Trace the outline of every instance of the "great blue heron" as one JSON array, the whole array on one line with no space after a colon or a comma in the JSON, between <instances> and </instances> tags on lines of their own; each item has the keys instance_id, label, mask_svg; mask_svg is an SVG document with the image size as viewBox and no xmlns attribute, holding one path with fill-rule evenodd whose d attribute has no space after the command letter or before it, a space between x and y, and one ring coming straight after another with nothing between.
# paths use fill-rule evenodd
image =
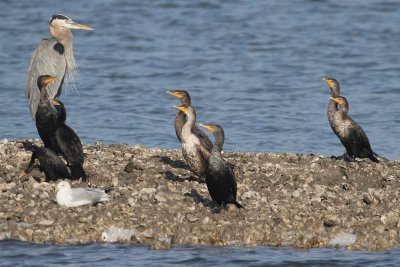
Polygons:
<instances>
[{"instance_id":1,"label":"great blue heron","mask_svg":"<svg viewBox=\"0 0 400 267\"><path fill-rule=\"evenodd\" d=\"M58 78L47 88L49 96L52 98L59 96L61 93L62 86L65 78L73 79L74 72L76 67L73 52L73 45L72 41L73 37L72 33L70 29L93 30L92 28L75 22L66 16L61 14L57 14L52 17L49 23L50 38L43 39L41 43L36 48L31 57L29 65L28 76L26 86L25 93L29 100L30 111L34 119L40 98L40 93L37 86L37 80L40 75L47 74Z\"/></svg>"}]
</instances>

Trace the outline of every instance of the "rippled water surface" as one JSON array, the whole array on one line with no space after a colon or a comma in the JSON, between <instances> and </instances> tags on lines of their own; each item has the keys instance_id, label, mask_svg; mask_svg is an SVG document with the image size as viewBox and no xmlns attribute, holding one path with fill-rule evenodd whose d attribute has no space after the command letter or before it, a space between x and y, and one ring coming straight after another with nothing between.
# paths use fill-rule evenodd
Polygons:
<instances>
[{"instance_id":1,"label":"rippled water surface","mask_svg":"<svg viewBox=\"0 0 400 267\"><path fill-rule=\"evenodd\" d=\"M285 248L273 248L263 247L249 248L227 247L177 247L171 250L150 250L145 246L140 246L116 244L108 244L104 245L98 244L74 246L52 245L34 245L27 243L11 241L2 241L0 245L0 266L122 266L288 266L304 267L349 266L384 266L388 267L400 265L400 251L380 252L348 251L328 249L297 250Z\"/></svg>"},{"instance_id":2,"label":"rippled water surface","mask_svg":"<svg viewBox=\"0 0 400 267\"><path fill-rule=\"evenodd\" d=\"M226 135L226 149L240 151L263 151L311 153L329 155L342 153L344 149L328 125L325 113L330 91L320 78L333 75L341 82L342 92L350 101L350 114L364 129L370 138L373 149L392 159L400 159L400 149L398 145L400 109L398 102L400 91L399 65L400 21L400 1L325 1L309 0L281 1L165 0L143 1L111 0L85 1L17 1L5 0L0 2L0 137L9 139L37 137L36 129L29 113L24 91L25 78L30 55L39 41L48 35L47 23L53 13L63 13L96 29L92 32L74 31L74 53L81 71L77 85L78 93L66 92L61 96L68 110L68 122L78 133L84 143L95 142L141 144L152 147L179 148L173 129L174 109L170 107L178 102L163 91L167 89L183 88L190 92L200 122L214 122L223 125Z\"/></svg>"}]
</instances>

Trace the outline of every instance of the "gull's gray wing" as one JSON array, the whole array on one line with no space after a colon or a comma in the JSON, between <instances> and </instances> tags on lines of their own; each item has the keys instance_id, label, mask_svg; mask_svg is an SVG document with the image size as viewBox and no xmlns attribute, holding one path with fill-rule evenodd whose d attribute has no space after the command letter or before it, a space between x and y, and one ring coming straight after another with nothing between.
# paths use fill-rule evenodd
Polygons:
<instances>
[{"instance_id":1,"label":"gull's gray wing","mask_svg":"<svg viewBox=\"0 0 400 267\"><path fill-rule=\"evenodd\" d=\"M71 188L71 201L76 202L83 201L81 202L92 203L96 203L102 200L106 195L106 194L103 190L92 188Z\"/></svg>"}]
</instances>

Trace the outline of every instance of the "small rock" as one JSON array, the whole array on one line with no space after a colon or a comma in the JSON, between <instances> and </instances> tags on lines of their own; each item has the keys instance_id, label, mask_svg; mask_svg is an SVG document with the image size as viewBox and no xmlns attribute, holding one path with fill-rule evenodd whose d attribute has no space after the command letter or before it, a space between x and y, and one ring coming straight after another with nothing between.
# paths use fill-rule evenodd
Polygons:
<instances>
[{"instance_id":1,"label":"small rock","mask_svg":"<svg viewBox=\"0 0 400 267\"><path fill-rule=\"evenodd\" d=\"M209 217L205 217L202 221L203 226L204 225L206 225L210 222L210 218Z\"/></svg>"},{"instance_id":2,"label":"small rock","mask_svg":"<svg viewBox=\"0 0 400 267\"><path fill-rule=\"evenodd\" d=\"M135 170L143 170L143 167L138 164L133 162L134 161L129 161L131 162L128 162L124 169L124 171L128 173L132 173L134 169Z\"/></svg>"},{"instance_id":3,"label":"small rock","mask_svg":"<svg viewBox=\"0 0 400 267\"><path fill-rule=\"evenodd\" d=\"M195 222L199 220L199 218L197 218L197 217L190 214L187 216L188 221L193 222Z\"/></svg>"},{"instance_id":4,"label":"small rock","mask_svg":"<svg viewBox=\"0 0 400 267\"><path fill-rule=\"evenodd\" d=\"M134 199L133 198L129 198L128 200L128 204L132 207L134 207L136 203Z\"/></svg>"},{"instance_id":5,"label":"small rock","mask_svg":"<svg viewBox=\"0 0 400 267\"><path fill-rule=\"evenodd\" d=\"M49 226L53 225L54 221L52 220L48 220L47 219L39 221L39 223L37 224L45 226Z\"/></svg>"},{"instance_id":6,"label":"small rock","mask_svg":"<svg viewBox=\"0 0 400 267\"><path fill-rule=\"evenodd\" d=\"M334 246L339 246L339 247L352 245L353 244L356 242L357 236L351 233L342 233L340 234L328 242L329 245Z\"/></svg>"},{"instance_id":7,"label":"small rock","mask_svg":"<svg viewBox=\"0 0 400 267\"><path fill-rule=\"evenodd\" d=\"M374 201L373 197L369 194L364 194L363 198L363 202L367 204L367 205L371 205Z\"/></svg>"},{"instance_id":8,"label":"small rock","mask_svg":"<svg viewBox=\"0 0 400 267\"><path fill-rule=\"evenodd\" d=\"M130 153L125 153L124 155L124 159L127 160L131 158L132 156L132 154Z\"/></svg>"},{"instance_id":9,"label":"small rock","mask_svg":"<svg viewBox=\"0 0 400 267\"><path fill-rule=\"evenodd\" d=\"M349 185L346 183L342 183L342 189L347 190L349 190Z\"/></svg>"},{"instance_id":10,"label":"small rock","mask_svg":"<svg viewBox=\"0 0 400 267\"><path fill-rule=\"evenodd\" d=\"M338 217L335 215L327 215L326 217L325 215L324 221L324 223L323 221L325 227L332 227L338 225L339 221Z\"/></svg>"},{"instance_id":11,"label":"small rock","mask_svg":"<svg viewBox=\"0 0 400 267\"><path fill-rule=\"evenodd\" d=\"M155 194L155 200L158 202L164 202L167 200L162 196L157 194L156 196Z\"/></svg>"},{"instance_id":12,"label":"small rock","mask_svg":"<svg viewBox=\"0 0 400 267\"><path fill-rule=\"evenodd\" d=\"M0 190L2 191L9 190L15 187L16 185L16 183L14 182L10 182L12 183L1 183L0 186Z\"/></svg>"}]
</instances>

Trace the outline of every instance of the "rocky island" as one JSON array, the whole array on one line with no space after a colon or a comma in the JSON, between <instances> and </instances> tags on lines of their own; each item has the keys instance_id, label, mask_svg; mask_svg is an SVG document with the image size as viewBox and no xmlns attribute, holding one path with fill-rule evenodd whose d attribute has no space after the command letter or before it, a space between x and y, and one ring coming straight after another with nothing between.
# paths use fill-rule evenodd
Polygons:
<instances>
[{"instance_id":1,"label":"rocky island","mask_svg":"<svg viewBox=\"0 0 400 267\"><path fill-rule=\"evenodd\" d=\"M40 243L70 243L113 242L117 241L149 244L151 248L166 249L182 244L194 245L275 246L287 246L299 248L326 247L342 247L350 249L380 250L400 247L399 229L400 201L400 161L374 162L368 159L351 162L313 155L261 153L224 152L222 156L233 165L238 183L238 200L246 209L238 209L232 204L223 209L211 201L206 185L191 173L184 162L180 150L170 150L144 147L139 145L108 145L102 144L84 145L85 162L84 167L90 184L98 188L113 188L110 201L91 206L68 208L55 204L55 189L57 182L44 183L44 174L35 169L30 175L19 178L20 172L27 166L32 153L25 150L21 141L2 140L0 144L0 240L11 239ZM80 181L72 181L72 187L88 186Z\"/></svg>"}]
</instances>

